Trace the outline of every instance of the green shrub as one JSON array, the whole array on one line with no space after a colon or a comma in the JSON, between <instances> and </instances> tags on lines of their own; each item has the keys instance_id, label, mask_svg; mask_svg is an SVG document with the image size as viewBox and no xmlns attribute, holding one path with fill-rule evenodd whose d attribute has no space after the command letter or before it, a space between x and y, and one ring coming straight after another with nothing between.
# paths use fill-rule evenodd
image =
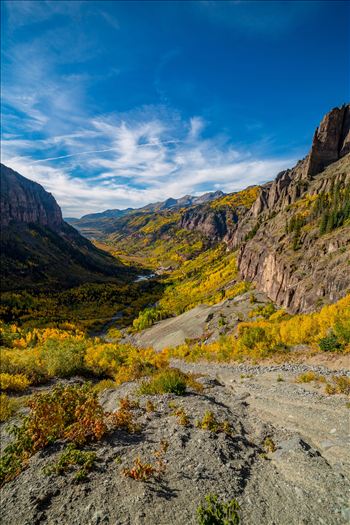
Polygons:
<instances>
[{"instance_id":1,"label":"green shrub","mask_svg":"<svg viewBox=\"0 0 350 525\"><path fill-rule=\"evenodd\" d=\"M46 341L41 349L40 355L49 376L68 377L78 374L83 373L85 369L84 364L84 358L86 347L86 341L76 341L73 337L63 341L58 339L53 338Z\"/></svg>"},{"instance_id":2,"label":"green shrub","mask_svg":"<svg viewBox=\"0 0 350 525\"><path fill-rule=\"evenodd\" d=\"M271 437L266 437L264 441L263 445L266 451L266 452L270 452L272 453L276 451L276 446L274 442Z\"/></svg>"},{"instance_id":3,"label":"green shrub","mask_svg":"<svg viewBox=\"0 0 350 525\"><path fill-rule=\"evenodd\" d=\"M16 374L0 373L0 389L4 391L17 391L19 392L27 389L30 384L30 382L27 377L23 374Z\"/></svg>"},{"instance_id":4,"label":"green shrub","mask_svg":"<svg viewBox=\"0 0 350 525\"><path fill-rule=\"evenodd\" d=\"M25 405L28 398L27 396L21 398L15 397L9 397L4 393L0 393L0 422L4 422L16 414L19 409Z\"/></svg>"},{"instance_id":5,"label":"green shrub","mask_svg":"<svg viewBox=\"0 0 350 525\"><path fill-rule=\"evenodd\" d=\"M31 384L38 384L46 382L48 378L46 368L43 362L37 358L37 352L33 352L32 349L14 349L0 348L0 365L1 373L5 373L14 375L19 374L23 374L27 377Z\"/></svg>"},{"instance_id":6,"label":"green shrub","mask_svg":"<svg viewBox=\"0 0 350 525\"><path fill-rule=\"evenodd\" d=\"M140 312L138 317L133 321L133 326L136 331L140 331L147 328L151 326L156 322L162 319L166 316L161 308L151 307L152 308L147 308Z\"/></svg>"},{"instance_id":7,"label":"green shrub","mask_svg":"<svg viewBox=\"0 0 350 525\"><path fill-rule=\"evenodd\" d=\"M327 336L319 340L319 346L320 350L325 351L331 352L335 351L340 350L342 349L342 345L337 336L332 330Z\"/></svg>"},{"instance_id":8,"label":"green shrub","mask_svg":"<svg viewBox=\"0 0 350 525\"><path fill-rule=\"evenodd\" d=\"M198 525L237 525L241 522L238 514L239 506L238 502L234 498L228 502L220 502L217 495L213 494L208 494L205 498L205 503L200 504L197 509Z\"/></svg>"},{"instance_id":9,"label":"green shrub","mask_svg":"<svg viewBox=\"0 0 350 525\"><path fill-rule=\"evenodd\" d=\"M241 328L240 335L240 344L250 350L263 342L267 350L273 343L272 338L265 326L257 326L252 324L250 327L248 324Z\"/></svg>"},{"instance_id":10,"label":"green shrub","mask_svg":"<svg viewBox=\"0 0 350 525\"><path fill-rule=\"evenodd\" d=\"M139 388L139 393L142 395L151 395L169 393L173 393L177 395L183 395L186 391L188 376L176 368L170 368L161 371L148 380L142 382Z\"/></svg>"},{"instance_id":11,"label":"green shrub","mask_svg":"<svg viewBox=\"0 0 350 525\"><path fill-rule=\"evenodd\" d=\"M92 468L96 457L96 453L89 451L84 451L77 449L73 443L69 443L66 448L62 453L58 461L48 466L44 469L44 473L49 475L54 473L60 475L69 470L76 470L75 479L80 481L86 478L88 473Z\"/></svg>"},{"instance_id":12,"label":"green shrub","mask_svg":"<svg viewBox=\"0 0 350 525\"><path fill-rule=\"evenodd\" d=\"M227 323L225 318L221 313L218 320L218 326L221 327L225 326Z\"/></svg>"},{"instance_id":13,"label":"green shrub","mask_svg":"<svg viewBox=\"0 0 350 525\"><path fill-rule=\"evenodd\" d=\"M337 320L334 325L333 329L335 334L341 342L345 344L350 343L350 324L348 320L341 319L343 320Z\"/></svg>"},{"instance_id":14,"label":"green shrub","mask_svg":"<svg viewBox=\"0 0 350 525\"><path fill-rule=\"evenodd\" d=\"M204 415L202 420L196 420L196 427L203 430L207 430L211 432L218 433L222 432L228 435L232 435L233 432L230 424L228 420L220 421L217 420L213 412L207 411Z\"/></svg>"},{"instance_id":15,"label":"green shrub","mask_svg":"<svg viewBox=\"0 0 350 525\"><path fill-rule=\"evenodd\" d=\"M94 392L96 392L98 394L108 389L114 389L118 386L116 382L110 379L104 379L98 382L99 383L94 384L92 388Z\"/></svg>"}]
</instances>

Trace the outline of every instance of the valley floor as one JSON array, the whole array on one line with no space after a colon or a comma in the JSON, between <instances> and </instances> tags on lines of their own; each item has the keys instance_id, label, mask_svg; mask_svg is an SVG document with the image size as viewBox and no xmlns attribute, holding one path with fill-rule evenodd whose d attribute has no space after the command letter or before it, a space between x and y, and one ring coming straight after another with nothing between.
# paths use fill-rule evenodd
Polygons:
<instances>
[{"instance_id":1,"label":"valley floor","mask_svg":"<svg viewBox=\"0 0 350 525\"><path fill-rule=\"evenodd\" d=\"M171 394L139 397L141 408L149 400L154 404L154 411L140 411L139 420L143 428L140 434L126 434L118 430L91 448L97 453L97 466L84 483L76 483L71 476L43 476L42 469L61 450L59 443L32 457L28 469L2 489L2 525L30 525L44 523L52 525L89 525L102 524L125 525L193 525L197 523L196 508L206 494L215 491L224 501L235 497L241 506L241 524L246 525L345 525L350 519L349 491L350 465L347 444L349 429L349 409L344 395L326 395L322 383L296 383L295 376L309 371L321 374L328 379L335 374L349 374L348 370L335 370L337 362L330 367L318 364L243 365L172 362L172 366L203 375L199 380L204 386L203 392L191 391L182 397ZM170 444L164 458L165 470L160 479L143 482L124 477L120 471L138 456L149 461L163 439ZM136 384L132 382L102 393L100 400L106 411L115 409L118 399L127 395L134 397ZM218 421L228 420L233 430L232 435L204 430L194 424L208 411L212 411ZM180 425L174 413L175 407L183 409L189 418L188 426Z\"/></svg>"}]
</instances>

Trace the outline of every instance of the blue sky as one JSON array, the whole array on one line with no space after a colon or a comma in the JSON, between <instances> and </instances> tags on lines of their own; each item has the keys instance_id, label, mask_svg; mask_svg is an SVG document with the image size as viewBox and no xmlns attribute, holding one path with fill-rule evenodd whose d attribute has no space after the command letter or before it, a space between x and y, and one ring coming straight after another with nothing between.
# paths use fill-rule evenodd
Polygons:
<instances>
[{"instance_id":1,"label":"blue sky","mask_svg":"<svg viewBox=\"0 0 350 525\"><path fill-rule=\"evenodd\" d=\"M66 217L111 208L138 207L154 201L212 190L236 191L251 184L267 181L307 153L314 130L325 112L349 100L349 3L333 1L206 1L186 2L40 1L2 1L2 161L26 176L41 183L56 197Z\"/></svg>"}]
</instances>

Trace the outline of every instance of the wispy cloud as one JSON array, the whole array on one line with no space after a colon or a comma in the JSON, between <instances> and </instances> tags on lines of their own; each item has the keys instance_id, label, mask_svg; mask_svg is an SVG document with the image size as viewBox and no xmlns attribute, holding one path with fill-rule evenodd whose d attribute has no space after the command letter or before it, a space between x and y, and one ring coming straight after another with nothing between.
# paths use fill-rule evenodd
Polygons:
<instances>
[{"instance_id":1,"label":"wispy cloud","mask_svg":"<svg viewBox=\"0 0 350 525\"><path fill-rule=\"evenodd\" d=\"M164 120L164 110L160 112L163 119L158 118L156 108L152 108L154 115L150 121L141 117L151 113L143 108L138 120L134 110L128 119L124 113L122 119L117 115L94 118L87 122L90 127L79 133L67 136L66 150L71 152L73 143L74 152L50 157L44 156L45 149L41 149L39 159L30 158L30 141L14 141L10 139L5 141L3 157L5 162L24 175L41 183L54 194L61 205L66 216L76 216L109 208L137 207L172 196L179 197L187 193L198 194L205 191L221 188L225 191L235 191L244 187L271 179L279 171L291 165L294 159L280 159L256 157L252 151L237 149L221 137L203 138L202 134L205 130L205 121L199 117L194 117L187 121L172 118L171 112ZM95 143L104 144L108 147L87 150L86 146ZM61 149L65 136L55 137Z\"/></svg>"}]
</instances>

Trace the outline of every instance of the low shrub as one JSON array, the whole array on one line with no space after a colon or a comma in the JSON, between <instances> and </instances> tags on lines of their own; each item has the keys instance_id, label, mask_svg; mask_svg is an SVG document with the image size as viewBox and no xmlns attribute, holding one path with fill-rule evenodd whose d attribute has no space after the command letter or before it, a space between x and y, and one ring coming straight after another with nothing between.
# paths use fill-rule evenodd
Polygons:
<instances>
[{"instance_id":1,"label":"low shrub","mask_svg":"<svg viewBox=\"0 0 350 525\"><path fill-rule=\"evenodd\" d=\"M24 417L21 426L13 426L10 432L16 439L5 448L0 461L0 485L17 476L26 466L30 457L37 451L58 440L63 439L76 445L82 445L88 442L101 439L108 429L122 428L129 431L135 431L135 426L130 413L132 406L128 400L122 401L120 409L113 414L104 412L97 399L97 395L88 384L80 386L70 385L69 386L57 385L51 391L37 394L27 402L31 410L28 416Z\"/></svg>"},{"instance_id":2,"label":"low shrub","mask_svg":"<svg viewBox=\"0 0 350 525\"><path fill-rule=\"evenodd\" d=\"M118 410L109 414L108 420L111 424L113 428L126 430L127 432L132 433L140 431L140 427L134 420L134 416L132 410L139 407L127 398L123 398L119 400L120 406Z\"/></svg>"},{"instance_id":3,"label":"low shrub","mask_svg":"<svg viewBox=\"0 0 350 525\"><path fill-rule=\"evenodd\" d=\"M30 382L27 377L23 374L16 374L0 373L0 389L6 391L15 391L19 392L27 389L30 384Z\"/></svg>"},{"instance_id":4,"label":"low shrub","mask_svg":"<svg viewBox=\"0 0 350 525\"><path fill-rule=\"evenodd\" d=\"M62 453L58 461L49 465L44 469L44 473L48 475L53 474L61 475L65 473L69 470L75 471L75 478L78 482L86 479L88 473L93 467L96 457L96 453L89 451L84 451L77 449L73 443L69 443L66 448Z\"/></svg>"},{"instance_id":5,"label":"low shrub","mask_svg":"<svg viewBox=\"0 0 350 525\"><path fill-rule=\"evenodd\" d=\"M104 379L100 381L93 385L93 391L97 393L98 394L103 392L108 389L115 389L117 386L116 382L111 379Z\"/></svg>"},{"instance_id":6,"label":"low shrub","mask_svg":"<svg viewBox=\"0 0 350 525\"><path fill-rule=\"evenodd\" d=\"M132 468L124 468L123 471L124 476L129 477L137 481L145 481L157 473L156 467L150 463L142 462L140 457L137 457L134 461Z\"/></svg>"},{"instance_id":7,"label":"low shrub","mask_svg":"<svg viewBox=\"0 0 350 525\"><path fill-rule=\"evenodd\" d=\"M10 397L4 393L0 393L0 422L6 421L17 413L19 409L26 405L28 398L26 397L22 398L14 397Z\"/></svg>"},{"instance_id":8,"label":"low shrub","mask_svg":"<svg viewBox=\"0 0 350 525\"><path fill-rule=\"evenodd\" d=\"M98 343L87 348L85 355L85 364L88 371L96 375L103 376L107 376L113 379L117 384L138 379L145 376L152 375L169 364L165 354L157 353L152 349L139 349L129 345L124 345L112 343Z\"/></svg>"},{"instance_id":9,"label":"low shrub","mask_svg":"<svg viewBox=\"0 0 350 525\"><path fill-rule=\"evenodd\" d=\"M204 498L205 502L200 504L197 509L198 525L239 525L240 521L238 512L240 507L237 501L233 499L228 502L220 502L218 496L214 494L209 494Z\"/></svg>"},{"instance_id":10,"label":"low shrub","mask_svg":"<svg viewBox=\"0 0 350 525\"><path fill-rule=\"evenodd\" d=\"M143 462L139 456L135 459L131 468L124 468L122 472L124 476L129 477L137 481L146 481L152 477L159 479L165 470L164 456L167 450L169 445L167 441L162 440L158 449L152 453L155 458L155 463L151 463Z\"/></svg>"},{"instance_id":11,"label":"low shrub","mask_svg":"<svg viewBox=\"0 0 350 525\"><path fill-rule=\"evenodd\" d=\"M35 385L43 383L48 380L48 375L44 365L40 358L38 349L27 348L23 349L18 349L0 348L0 367L1 373L5 373L14 375L18 374L22 374L26 376L30 383Z\"/></svg>"},{"instance_id":12,"label":"low shrub","mask_svg":"<svg viewBox=\"0 0 350 525\"><path fill-rule=\"evenodd\" d=\"M341 394L350 395L350 379L348 376L342 375L344 376L333 376L332 378L332 382L334 383L327 383L325 388L325 392L330 395L337 394Z\"/></svg>"},{"instance_id":13,"label":"low shrub","mask_svg":"<svg viewBox=\"0 0 350 525\"><path fill-rule=\"evenodd\" d=\"M319 374L313 371L308 371L303 373L296 377L295 381L298 383L307 383L315 381L320 382L325 382L325 378Z\"/></svg>"},{"instance_id":14,"label":"low shrub","mask_svg":"<svg viewBox=\"0 0 350 525\"><path fill-rule=\"evenodd\" d=\"M156 408L154 403L150 400L147 400L146 402L145 409L147 413L150 413L155 412Z\"/></svg>"},{"instance_id":15,"label":"low shrub","mask_svg":"<svg viewBox=\"0 0 350 525\"><path fill-rule=\"evenodd\" d=\"M177 417L177 420L180 425L187 427L190 425L190 421L189 417L185 411L182 407L176 407L174 410L173 415Z\"/></svg>"},{"instance_id":16,"label":"low shrub","mask_svg":"<svg viewBox=\"0 0 350 525\"><path fill-rule=\"evenodd\" d=\"M210 431L211 432L218 433L222 432L228 435L232 435L233 432L231 426L227 420L222 421L218 421L215 416L213 412L207 411L201 420L196 421L196 427L201 429Z\"/></svg>"},{"instance_id":17,"label":"low shrub","mask_svg":"<svg viewBox=\"0 0 350 525\"><path fill-rule=\"evenodd\" d=\"M161 371L148 380L142 382L138 390L140 395L152 395L170 393L178 395L185 395L187 384L187 375L175 368L170 368Z\"/></svg>"},{"instance_id":18,"label":"low shrub","mask_svg":"<svg viewBox=\"0 0 350 525\"><path fill-rule=\"evenodd\" d=\"M321 351L330 352L338 351L342 349L343 345L342 344L339 340L336 334L332 331L328 334L328 335L320 339L318 344Z\"/></svg>"},{"instance_id":19,"label":"low shrub","mask_svg":"<svg viewBox=\"0 0 350 525\"><path fill-rule=\"evenodd\" d=\"M273 453L274 452L277 450L276 446L274 442L271 437L266 437L263 443L263 445L266 451L269 452Z\"/></svg>"},{"instance_id":20,"label":"low shrub","mask_svg":"<svg viewBox=\"0 0 350 525\"><path fill-rule=\"evenodd\" d=\"M84 357L87 345L86 340L76 339L78 338L70 337L63 340L56 338L51 338L44 342L40 349L40 354L39 358L44 365L48 375L51 377L72 377L70 376L81 374L85 372Z\"/></svg>"},{"instance_id":21,"label":"low shrub","mask_svg":"<svg viewBox=\"0 0 350 525\"><path fill-rule=\"evenodd\" d=\"M160 371L149 379L142 382L138 390L139 395L152 395L170 393L178 395L183 395L186 393L187 387L192 388L198 391L203 391L203 386L196 379L197 376L185 373L176 368L167 368Z\"/></svg>"}]
</instances>

